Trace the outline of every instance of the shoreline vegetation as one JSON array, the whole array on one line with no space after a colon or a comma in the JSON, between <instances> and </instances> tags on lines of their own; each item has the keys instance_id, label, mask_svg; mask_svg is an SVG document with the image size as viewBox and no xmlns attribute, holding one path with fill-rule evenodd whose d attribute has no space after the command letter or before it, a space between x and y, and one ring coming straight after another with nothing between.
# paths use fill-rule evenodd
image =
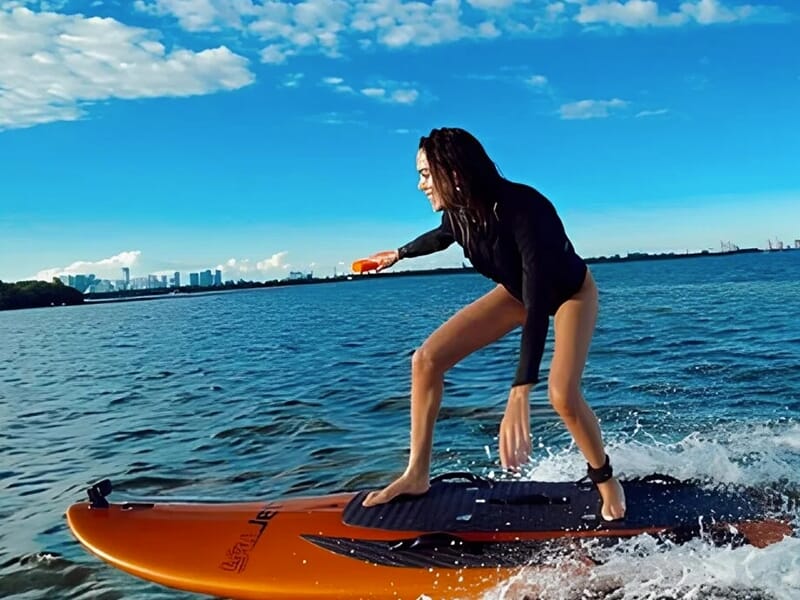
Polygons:
<instances>
[{"instance_id":1,"label":"shoreline vegetation","mask_svg":"<svg viewBox=\"0 0 800 600\"><path fill-rule=\"evenodd\" d=\"M166 288L117 291L113 292L84 294L54 278L52 283L40 281L23 281L11 284L0 281L0 311L17 309L133 301L173 297L186 297L226 292L236 290L326 283L396 277L476 273L472 266L463 266L420 270L389 271L380 273L353 274L349 273L321 278L308 277L299 279L274 280L261 282L240 280L236 282L229 281L220 286L203 287L195 286L182 286L178 288ZM747 248L717 252L706 251L696 252L655 254L635 252L622 257L618 255L586 258L586 264L596 264L725 256L740 254L767 252L758 248Z\"/></svg>"},{"instance_id":2,"label":"shoreline vegetation","mask_svg":"<svg viewBox=\"0 0 800 600\"><path fill-rule=\"evenodd\" d=\"M59 280L54 278L51 283L36 280L13 283L5 283L0 280L0 310L7 310L27 308L35 308L53 306L80 305L84 303L84 295L76 289L68 286Z\"/></svg>"}]
</instances>

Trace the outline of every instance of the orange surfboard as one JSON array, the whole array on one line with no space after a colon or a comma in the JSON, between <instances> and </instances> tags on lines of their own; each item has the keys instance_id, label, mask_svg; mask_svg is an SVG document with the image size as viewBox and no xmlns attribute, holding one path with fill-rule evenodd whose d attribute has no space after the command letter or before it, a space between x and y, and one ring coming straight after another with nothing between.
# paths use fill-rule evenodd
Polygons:
<instances>
[{"instance_id":1,"label":"orange surfboard","mask_svg":"<svg viewBox=\"0 0 800 600\"><path fill-rule=\"evenodd\" d=\"M732 540L761 546L781 540L793 530L786 522L763 516L763 506L749 497L707 491L686 482L623 481L630 509L624 521L609 523L598 520L599 497L591 485L578 483L495 482L471 476L466 479L446 475L433 481L427 495L366 509L360 506L366 492L259 502L204 503L192 502L107 502L111 487L107 479L89 489L90 501L70 505L66 515L71 532L91 552L124 572L174 588L235 599L415 599L423 595L435 598L477 598L524 568L535 568L543 555L567 544L573 556L580 556L580 540L599 537L609 542L645 533L668 536L678 541L694 534L699 522L718 524L717 532L729 532L724 544Z\"/></svg>"}]
</instances>

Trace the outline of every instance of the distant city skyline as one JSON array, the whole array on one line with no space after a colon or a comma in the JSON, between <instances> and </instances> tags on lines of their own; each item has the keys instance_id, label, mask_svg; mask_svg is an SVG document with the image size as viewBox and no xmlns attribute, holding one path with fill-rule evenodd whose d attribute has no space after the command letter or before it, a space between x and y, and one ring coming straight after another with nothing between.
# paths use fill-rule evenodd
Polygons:
<instances>
[{"instance_id":1,"label":"distant city skyline","mask_svg":"<svg viewBox=\"0 0 800 600\"><path fill-rule=\"evenodd\" d=\"M725 243L762 248L800 238L800 121L799 4L793 0L595 0L524 2L497 0L437 0L432 2L321 0L276 4L253 0L145 0L123 3L88 2L84 0L0 0L0 166L0 280L11 281L88 273L116 281L122 267L160 277L219 268L227 279L270 280L305 271L322 276L348 269L354 259L402 245L440 222L417 187L414 159L419 137L435 126L461 126L477 135L506 177L534 186L553 201L578 252L583 256L715 250ZM400 263L402 269L460 266L465 257L455 245L445 252Z\"/></svg>"},{"instance_id":2,"label":"distant city skyline","mask_svg":"<svg viewBox=\"0 0 800 600\"><path fill-rule=\"evenodd\" d=\"M83 293L102 293L133 290L152 289L179 288L186 284L186 279L182 277L180 272L176 271L170 275L149 273L145 275L131 277L131 267L121 267L121 278L99 277L94 273L63 274L53 278L61 280L64 284L74 288ZM223 286L223 272L216 268L213 273L209 268L198 272L189 272L188 285L206 287Z\"/></svg>"},{"instance_id":3,"label":"distant city skyline","mask_svg":"<svg viewBox=\"0 0 800 600\"><path fill-rule=\"evenodd\" d=\"M131 277L131 267L122 267L122 279L114 280L98 278L94 273L64 274L57 277L64 283L81 291L104 292L127 290L147 289L179 288L184 285L204 287L221 286L225 283L243 281L267 281L267 279L227 278L223 269L215 269L213 276L210 268L197 272L188 272L188 280L182 277L180 272L176 271L170 276L163 274L150 274ZM769 250L784 250L791 249L800 250L800 237L791 243L780 240L768 240L765 248L749 247L742 247L735 243L722 241L717 249L709 248L691 251L687 249L685 253L727 253L750 249ZM655 256L661 254L684 254L684 252L649 253L645 252L630 252L586 257L591 260L615 258L637 258L641 256ZM272 281L311 278L315 277L314 271L289 271L280 276L271 278ZM333 273L321 273L316 276L321 279L353 274L351 267L334 268ZM448 265L444 268L470 265L468 260L462 260L461 265ZM415 270L401 268L396 270Z\"/></svg>"},{"instance_id":4,"label":"distant city skyline","mask_svg":"<svg viewBox=\"0 0 800 600\"><path fill-rule=\"evenodd\" d=\"M188 280L182 277L180 272L176 271L172 275L148 273L142 276L131 276L131 271L129 267L122 267L122 277L118 279L99 277L94 273L63 274L53 278L84 293L103 293L134 290L157 289L177 289L185 286L202 287L219 287L231 283L237 283L243 279L234 280L225 278L223 272L219 269L207 269L197 272L188 272ZM313 278L313 272L290 271L282 279L286 280L309 279Z\"/></svg>"}]
</instances>

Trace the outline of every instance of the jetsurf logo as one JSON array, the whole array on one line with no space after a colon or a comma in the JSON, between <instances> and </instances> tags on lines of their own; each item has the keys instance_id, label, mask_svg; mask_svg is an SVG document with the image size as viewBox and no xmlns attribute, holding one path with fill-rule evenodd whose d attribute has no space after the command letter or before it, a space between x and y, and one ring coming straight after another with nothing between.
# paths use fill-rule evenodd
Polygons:
<instances>
[{"instance_id":1,"label":"jetsurf logo","mask_svg":"<svg viewBox=\"0 0 800 600\"><path fill-rule=\"evenodd\" d=\"M258 542L266 530L270 522L278 512L269 503L252 519L248 520L249 529L241 533L237 542L225 552L225 558L220 565L220 569L227 572L238 573L243 573L247 567L249 560L250 554L255 548Z\"/></svg>"}]
</instances>

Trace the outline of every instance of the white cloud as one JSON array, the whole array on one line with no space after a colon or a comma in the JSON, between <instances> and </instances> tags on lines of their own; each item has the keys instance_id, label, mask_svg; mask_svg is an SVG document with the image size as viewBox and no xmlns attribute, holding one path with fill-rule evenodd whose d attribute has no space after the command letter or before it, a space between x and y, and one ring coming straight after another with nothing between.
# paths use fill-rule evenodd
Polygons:
<instances>
[{"instance_id":1,"label":"white cloud","mask_svg":"<svg viewBox=\"0 0 800 600\"><path fill-rule=\"evenodd\" d=\"M364 97L384 102L398 104L413 104L420 98L421 93L410 84L403 83L392 81L381 81L374 85L369 85L361 88L357 91ZM354 87L346 83L342 77L334 76L322 78L321 83L339 92L348 93L355 93Z\"/></svg>"},{"instance_id":2,"label":"white cloud","mask_svg":"<svg viewBox=\"0 0 800 600\"><path fill-rule=\"evenodd\" d=\"M287 269L290 265L285 261L288 255L288 251L281 251L268 258L258 261L252 261L247 258L242 259L232 258L228 259L225 263L218 266L217 269L223 271L225 278L237 280L236 279L248 277L252 278L264 277L275 274L275 271L281 271Z\"/></svg>"},{"instance_id":3,"label":"white cloud","mask_svg":"<svg viewBox=\"0 0 800 600\"><path fill-rule=\"evenodd\" d=\"M571 23L589 27L612 26L635 27L684 25L690 23L705 25L746 20L758 14L781 13L779 9L754 5L728 6L729 0L684 0L672 11L660 12L658 0L559 0L544 2L509 0L441 0L419 1L397 0L300 0L296 2L281 2L273 0L136 0L133 6L152 15L171 15L187 31L215 31L226 29L239 32L244 42L257 38L261 44L260 57L264 63L279 64L299 53L319 53L338 58L345 50L355 48L368 49L380 46L397 49L412 46L429 46L467 39L493 38L503 35L537 35Z\"/></svg>"},{"instance_id":4,"label":"white cloud","mask_svg":"<svg viewBox=\"0 0 800 600\"><path fill-rule=\"evenodd\" d=\"M398 48L411 45L418 46L428 46L460 40L472 34L474 29L461 21L461 8L459 0L434 0L429 4L421 2L403 2L399 0L367 0L356 4L354 21L369 24L367 29L362 25L360 29L373 32L378 42L391 48Z\"/></svg>"},{"instance_id":5,"label":"white cloud","mask_svg":"<svg viewBox=\"0 0 800 600\"><path fill-rule=\"evenodd\" d=\"M140 250L122 252L114 256L96 261L76 261L65 267L55 267L42 270L35 275L34 279L45 281L50 281L55 277L65 275L94 274L97 278L117 280L122 278L121 268L125 267L132 268L137 265L141 255Z\"/></svg>"},{"instance_id":6,"label":"white cloud","mask_svg":"<svg viewBox=\"0 0 800 600\"><path fill-rule=\"evenodd\" d=\"M304 73L290 73L285 76L281 87L288 88L294 88L299 87L300 83L304 77Z\"/></svg>"},{"instance_id":7,"label":"white cloud","mask_svg":"<svg viewBox=\"0 0 800 600\"><path fill-rule=\"evenodd\" d=\"M677 11L662 13L656 0L603 0L598 2L589 3L582 2L575 20L582 24L604 24L636 28L641 27L678 26L693 22L703 25L734 22L748 19L758 11L752 4L728 8L719 0L690 0L681 3Z\"/></svg>"},{"instance_id":8,"label":"white cloud","mask_svg":"<svg viewBox=\"0 0 800 600\"><path fill-rule=\"evenodd\" d=\"M562 105L559 110L562 119L569 120L580 119L605 118L611 116L611 110L624 109L629 103L620 99L613 99L611 100L584 100L572 103Z\"/></svg>"},{"instance_id":9,"label":"white cloud","mask_svg":"<svg viewBox=\"0 0 800 600\"><path fill-rule=\"evenodd\" d=\"M559 18L566 10L566 5L562 2L551 2L546 8L546 15L549 20L553 20Z\"/></svg>"},{"instance_id":10,"label":"white cloud","mask_svg":"<svg viewBox=\"0 0 800 600\"><path fill-rule=\"evenodd\" d=\"M415 103L420 97L420 92L412 87L394 82L383 82L381 87L369 87L360 89L360 93L366 97L388 103L410 105Z\"/></svg>"},{"instance_id":11,"label":"white cloud","mask_svg":"<svg viewBox=\"0 0 800 600\"><path fill-rule=\"evenodd\" d=\"M269 258L256 262L256 269L263 272L278 269L284 269L290 266L286 261L288 255L288 251L281 251L273 255Z\"/></svg>"},{"instance_id":12,"label":"white cloud","mask_svg":"<svg viewBox=\"0 0 800 600\"><path fill-rule=\"evenodd\" d=\"M168 51L152 31L127 26L113 19L34 12L22 6L0 12L0 129L23 127L60 120L75 120L83 115L88 104L112 98L126 99L167 96L190 96L240 88L254 81L246 60L223 46L196 52L179 48Z\"/></svg>"},{"instance_id":13,"label":"white cloud","mask_svg":"<svg viewBox=\"0 0 800 600\"><path fill-rule=\"evenodd\" d=\"M282 62L288 57L303 51L315 50L332 57L339 56L340 36L345 32L347 19L350 8L349 4L343 0L307 0L297 3L268 1L263 4L251 5L253 10L247 10L247 30L268 44L261 54L263 62Z\"/></svg>"},{"instance_id":14,"label":"white cloud","mask_svg":"<svg viewBox=\"0 0 800 600\"><path fill-rule=\"evenodd\" d=\"M364 126L368 123L360 116L358 112L347 114L336 112L329 112L311 117L309 118L313 122L320 123L325 125L340 126L344 125L351 126Z\"/></svg>"},{"instance_id":15,"label":"white cloud","mask_svg":"<svg viewBox=\"0 0 800 600\"><path fill-rule=\"evenodd\" d=\"M243 18L254 15L257 10L256 5L249 0L135 0L134 6L137 10L150 14L160 16L170 15L176 17L183 28L189 31L218 30L222 25L237 28L243 27Z\"/></svg>"},{"instance_id":16,"label":"white cloud","mask_svg":"<svg viewBox=\"0 0 800 600\"><path fill-rule=\"evenodd\" d=\"M686 2L682 3L680 9L682 13L694 19L697 23L705 25L719 23L724 23L733 22L746 19L754 15L755 9L752 5L746 5L730 8L725 7L717 0L699 0L695 2Z\"/></svg>"},{"instance_id":17,"label":"white cloud","mask_svg":"<svg viewBox=\"0 0 800 600\"><path fill-rule=\"evenodd\" d=\"M394 104L409 105L415 104L421 97L422 93L411 83L388 80L379 81L377 88L384 90L384 93L380 94L378 99L382 101Z\"/></svg>"},{"instance_id":18,"label":"white cloud","mask_svg":"<svg viewBox=\"0 0 800 600\"><path fill-rule=\"evenodd\" d=\"M547 87L548 81L546 77L542 75L533 75L525 79L525 83L534 88L539 88L539 89Z\"/></svg>"},{"instance_id":19,"label":"white cloud","mask_svg":"<svg viewBox=\"0 0 800 600\"><path fill-rule=\"evenodd\" d=\"M360 90L363 95L372 98L381 99L386 97L386 90L382 88L365 88Z\"/></svg>"},{"instance_id":20,"label":"white cloud","mask_svg":"<svg viewBox=\"0 0 800 600\"><path fill-rule=\"evenodd\" d=\"M256 270L249 259L241 259L231 258L223 264L218 266L217 269L223 271L227 276L234 277L252 273Z\"/></svg>"},{"instance_id":21,"label":"white cloud","mask_svg":"<svg viewBox=\"0 0 800 600\"><path fill-rule=\"evenodd\" d=\"M640 118L656 116L664 115L669 113L669 109L658 109L654 110L645 110L641 111L635 115L636 118Z\"/></svg>"},{"instance_id":22,"label":"white cloud","mask_svg":"<svg viewBox=\"0 0 800 600\"><path fill-rule=\"evenodd\" d=\"M413 104L416 102L420 95L418 91L414 89L397 89L391 93L390 100L395 103L402 104Z\"/></svg>"},{"instance_id":23,"label":"white cloud","mask_svg":"<svg viewBox=\"0 0 800 600\"><path fill-rule=\"evenodd\" d=\"M779 17L781 9L747 4L733 5L732 0L676 0L668 10L655 0L563 0L535 3L510 0L432 0L428 2L400 0L301 0L293 3L270 0L134 0L133 7L149 15L174 18L181 27L191 32L221 32L244 46L259 45L251 51L264 64L282 64L300 54L318 53L337 58L346 50L432 46L465 39L485 39L505 35L539 35L542 31L570 24L586 27L657 27L741 22L761 16ZM241 88L255 81L247 59L222 46L199 51L170 47L158 31L129 26L114 19L48 12L65 7L65 2L0 1L0 130L84 117L90 104L110 99L197 95ZM367 84L359 88L385 88L381 101L413 105L422 95L414 86L400 87ZM284 86L296 86L300 79L286 78ZM341 85L336 91L354 93L353 87ZM33 12L27 6L34 6L43 12Z\"/></svg>"},{"instance_id":24,"label":"white cloud","mask_svg":"<svg viewBox=\"0 0 800 600\"><path fill-rule=\"evenodd\" d=\"M265 44L260 53L262 61L269 63L282 63L289 57L301 51L318 51L330 56L340 56L340 47L346 42L368 47L374 42L394 48L412 45L427 46L461 39L468 36L495 37L500 31L480 13L474 26L462 22L461 0L434 0L430 3L398 0L304 0L296 3L269 1L258 3L248 0L135 0L134 7L140 11L159 16L170 15L187 31L216 31L227 28L244 30L257 37ZM475 12L502 10L511 6L515 0L474 0Z\"/></svg>"},{"instance_id":25,"label":"white cloud","mask_svg":"<svg viewBox=\"0 0 800 600\"><path fill-rule=\"evenodd\" d=\"M657 2L653 0L628 0L627 2L605 1L594 4L582 5L578 14L575 19L581 24L604 23L614 25L622 25L630 27L639 27L649 25L657 25L661 19Z\"/></svg>"},{"instance_id":26,"label":"white cloud","mask_svg":"<svg viewBox=\"0 0 800 600\"><path fill-rule=\"evenodd\" d=\"M516 0L466 0L469 5L475 8L486 10L500 10L508 8L514 4Z\"/></svg>"},{"instance_id":27,"label":"white cloud","mask_svg":"<svg viewBox=\"0 0 800 600\"><path fill-rule=\"evenodd\" d=\"M281 64L285 62L288 57L297 53L287 48L283 48L279 45L273 44L262 49L259 55L262 62L268 64Z\"/></svg>"},{"instance_id":28,"label":"white cloud","mask_svg":"<svg viewBox=\"0 0 800 600\"><path fill-rule=\"evenodd\" d=\"M479 24L477 28L477 33L480 37L485 38L494 38L498 37L503 34L493 21L486 21Z\"/></svg>"},{"instance_id":29,"label":"white cloud","mask_svg":"<svg viewBox=\"0 0 800 600\"><path fill-rule=\"evenodd\" d=\"M490 73L474 73L466 75L466 78L479 81L501 82L506 84L521 85L536 89L544 89L549 87L550 83L546 76L539 74L527 75L528 67L507 66L501 67Z\"/></svg>"},{"instance_id":30,"label":"white cloud","mask_svg":"<svg viewBox=\"0 0 800 600\"><path fill-rule=\"evenodd\" d=\"M330 87L336 91L342 93L347 93L351 94L356 92L350 85L346 84L344 79L340 77L326 77L321 80L322 84Z\"/></svg>"}]
</instances>

